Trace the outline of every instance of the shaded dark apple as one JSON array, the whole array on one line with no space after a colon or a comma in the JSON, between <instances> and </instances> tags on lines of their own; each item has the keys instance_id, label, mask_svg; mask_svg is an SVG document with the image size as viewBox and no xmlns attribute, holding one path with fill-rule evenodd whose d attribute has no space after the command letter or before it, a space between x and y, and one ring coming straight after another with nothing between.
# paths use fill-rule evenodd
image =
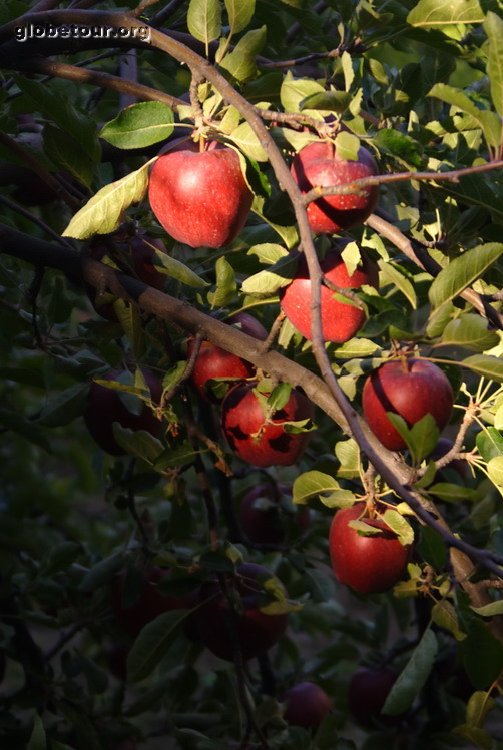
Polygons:
<instances>
[{"instance_id":1,"label":"shaded dark apple","mask_svg":"<svg viewBox=\"0 0 503 750\"><path fill-rule=\"evenodd\" d=\"M153 260L156 250L166 254L165 244L159 239L150 237L147 233L142 232L131 237L126 235L114 235L107 238L98 236L91 242L88 252L93 259L102 262L106 255L115 263L114 256L116 255L123 261L125 270L130 268L132 274L149 286L160 290L164 288L166 277L156 269ZM108 291L100 295L96 289L90 285L86 285L87 293L94 308L101 316L111 321L118 321L117 315L114 309L112 296Z\"/></svg>"},{"instance_id":2,"label":"shaded dark apple","mask_svg":"<svg viewBox=\"0 0 503 750\"><path fill-rule=\"evenodd\" d=\"M129 410L124 400L122 400L118 392L96 383L92 382L90 386L88 398L84 413L84 420L89 433L102 450L114 456L123 455L125 452L115 440L113 432L113 423L117 421L122 427L137 431L142 430L148 432L155 437L160 437L162 429L162 424L144 402L139 408L141 413L137 414ZM162 391L161 384L155 376L147 370L142 370L143 376L150 392L152 401L158 404ZM119 381L126 371L112 370L99 376L100 380ZM128 399L135 399L134 395L128 394Z\"/></svg>"},{"instance_id":3,"label":"shaded dark apple","mask_svg":"<svg viewBox=\"0 0 503 750\"><path fill-rule=\"evenodd\" d=\"M359 502L348 508L341 509L336 512L330 528L329 543L331 562L335 575L340 582L349 586L355 591L362 594L381 593L391 589L404 575L410 556L410 548L401 544L397 536L381 519L368 517L366 513L366 503ZM382 533L364 536L348 524L354 520L362 520L367 524L381 530Z\"/></svg>"},{"instance_id":4,"label":"shaded dark apple","mask_svg":"<svg viewBox=\"0 0 503 750\"><path fill-rule=\"evenodd\" d=\"M206 141L202 152L195 143L183 144L181 148L174 148L157 159L150 174L148 193L151 209L162 226L173 238L192 247L206 246L215 249L223 247L235 238L244 225L250 209L253 197L242 174L238 155L234 150L215 141Z\"/></svg>"},{"instance_id":5,"label":"shaded dark apple","mask_svg":"<svg viewBox=\"0 0 503 750\"><path fill-rule=\"evenodd\" d=\"M261 484L249 490L242 498L239 505L239 520L242 531L250 542L258 544L281 544L285 541L287 534L287 514L281 505L287 500L288 488L271 483ZM298 510L292 509L291 517L299 532L307 530L310 519L309 509L305 508Z\"/></svg>"},{"instance_id":6,"label":"shaded dark apple","mask_svg":"<svg viewBox=\"0 0 503 750\"><path fill-rule=\"evenodd\" d=\"M306 446L309 436L308 432L290 433L285 430L284 423L312 419L314 415L314 410L311 402L300 390L292 389L289 399L285 406L268 417L255 390L256 383L244 383L233 386L222 402L221 413L221 421L223 432L231 449L244 461L255 466L262 467L277 465L292 465L299 459Z\"/></svg>"},{"instance_id":7,"label":"shaded dark apple","mask_svg":"<svg viewBox=\"0 0 503 750\"><path fill-rule=\"evenodd\" d=\"M138 571L141 581L137 598L131 603L124 603L124 591L126 579L126 573L119 574L113 581L110 596L111 606L115 619L122 629L135 638L144 626L165 612L187 608L183 597L174 596L163 593L157 585L162 580L169 575L169 570L153 566L143 571Z\"/></svg>"},{"instance_id":8,"label":"shaded dark apple","mask_svg":"<svg viewBox=\"0 0 503 750\"><path fill-rule=\"evenodd\" d=\"M228 600L222 592L218 583L209 581L201 585L199 592L200 607L194 614L197 620L197 628L200 640L212 653L224 660L233 661L234 643L238 644L243 658L247 660L266 652L275 645L285 632L288 619L286 614L267 614L261 611L263 590L258 578L270 579L271 575L263 566L251 563L245 563L237 567L234 589L240 600L240 609L239 613L232 610Z\"/></svg>"},{"instance_id":9,"label":"shaded dark apple","mask_svg":"<svg viewBox=\"0 0 503 750\"><path fill-rule=\"evenodd\" d=\"M303 681L294 686L286 692L282 700L285 704L285 709L284 718L289 724L306 728L317 728L322 722L332 709L332 700L320 686L310 681Z\"/></svg>"},{"instance_id":10,"label":"shaded dark apple","mask_svg":"<svg viewBox=\"0 0 503 750\"><path fill-rule=\"evenodd\" d=\"M208 381L215 379L225 379L232 381L239 379L250 379L255 373L256 369L254 365L239 357L208 341L202 341L191 372L190 381L201 397L214 403L220 403L222 399L215 394L208 385ZM254 317L244 312L240 312L228 318L226 322L240 328L243 332L260 340L266 340L268 333L264 326ZM191 356L194 345L193 339L188 339L187 356Z\"/></svg>"},{"instance_id":11,"label":"shaded dark apple","mask_svg":"<svg viewBox=\"0 0 503 750\"><path fill-rule=\"evenodd\" d=\"M335 293L324 284L321 287L321 312L323 340L342 343L352 338L365 323L366 317L364 310L335 298ZM280 291L281 308L291 322L306 339L311 339L312 314L311 309L312 284L306 262L303 258L291 283ZM347 242L339 241L335 249L329 252L320 265L327 279L340 288L357 288L368 284L378 289L378 266L362 253L362 264L350 276L340 254Z\"/></svg>"},{"instance_id":12,"label":"shaded dark apple","mask_svg":"<svg viewBox=\"0 0 503 750\"><path fill-rule=\"evenodd\" d=\"M378 173L377 164L368 150L361 146L358 152L358 160L347 160L338 156L334 144L329 141L319 141L305 146L294 158L291 167L291 172L301 191L305 194L315 187L331 187L349 183L357 179L373 176ZM322 197L308 205L307 210L310 227L315 234L333 234L365 221L375 208L379 192L378 185L364 189L358 194L339 195Z\"/></svg>"},{"instance_id":13,"label":"shaded dark apple","mask_svg":"<svg viewBox=\"0 0 503 750\"><path fill-rule=\"evenodd\" d=\"M387 417L387 412L392 412L402 417L410 428L427 414L431 414L440 430L446 426L451 416L454 399L452 388L446 375L438 366L427 360L403 357L385 363L371 373L364 385L362 397L363 414L371 430L386 448L393 450L399 450L406 447L406 443Z\"/></svg>"},{"instance_id":14,"label":"shaded dark apple","mask_svg":"<svg viewBox=\"0 0 503 750\"><path fill-rule=\"evenodd\" d=\"M381 712L387 698L398 676L395 671L387 667L361 667L351 677L348 688L348 706L355 719L365 726L370 726L376 721L389 725L395 725L401 721L402 716L395 716L383 714Z\"/></svg>"}]
</instances>

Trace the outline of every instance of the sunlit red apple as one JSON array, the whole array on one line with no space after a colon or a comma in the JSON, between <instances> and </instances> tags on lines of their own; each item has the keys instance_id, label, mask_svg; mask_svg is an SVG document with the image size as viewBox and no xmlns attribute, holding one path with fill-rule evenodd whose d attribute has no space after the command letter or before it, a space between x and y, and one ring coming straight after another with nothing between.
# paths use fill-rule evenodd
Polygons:
<instances>
[{"instance_id":1,"label":"sunlit red apple","mask_svg":"<svg viewBox=\"0 0 503 750\"><path fill-rule=\"evenodd\" d=\"M364 502L358 502L352 506L337 511L331 524L329 538L329 543L331 562L336 578L342 583L347 585L360 594L382 593L392 588L404 575L410 556L410 547L402 545L397 536L385 523L382 519L369 517ZM381 531L380 533L367 536L361 534L348 523L359 520Z\"/></svg>"},{"instance_id":2,"label":"sunlit red apple","mask_svg":"<svg viewBox=\"0 0 503 750\"><path fill-rule=\"evenodd\" d=\"M308 144L294 157L291 167L292 174L302 192L306 193L316 187L332 187L352 182L357 179L377 175L378 169L375 160L367 149L360 147L357 160L346 160L338 155L334 144L330 141L322 141ZM322 197L308 204L307 211L310 227L315 234L333 234L365 221L375 208L379 191L378 185L361 189L358 193Z\"/></svg>"},{"instance_id":3,"label":"sunlit red apple","mask_svg":"<svg viewBox=\"0 0 503 750\"><path fill-rule=\"evenodd\" d=\"M452 411L454 399L452 388L447 377L441 368L426 359L400 357L386 362L377 369L373 371L366 381L363 389L362 400L363 413L370 428L384 446L391 450L400 450L406 447L406 443L392 424L386 412L392 412L402 417L410 428L427 414L431 414L439 428L443 429L449 421Z\"/></svg>"},{"instance_id":4,"label":"sunlit red apple","mask_svg":"<svg viewBox=\"0 0 503 750\"><path fill-rule=\"evenodd\" d=\"M244 383L234 386L227 394L221 406L221 421L223 432L232 451L244 461L254 466L265 467L276 465L292 465L300 458L306 446L309 434L305 432L292 433L286 430L284 422L295 422L312 419L314 412L312 403L299 389L292 389L290 396L284 407L268 416L259 396L255 390L256 383Z\"/></svg>"},{"instance_id":5,"label":"sunlit red apple","mask_svg":"<svg viewBox=\"0 0 503 750\"><path fill-rule=\"evenodd\" d=\"M174 239L194 248L204 246L217 249L231 242L244 227L251 205L253 196L246 183L242 173L238 155L234 150L215 141L205 141L202 151L192 142L184 144L181 148L175 148L159 157L151 170L148 191L150 206L158 221Z\"/></svg>"},{"instance_id":6,"label":"sunlit red apple","mask_svg":"<svg viewBox=\"0 0 503 750\"><path fill-rule=\"evenodd\" d=\"M323 283L321 289L321 313L323 340L342 343L352 338L360 329L366 321L365 311L351 303L346 303ZM280 291L281 308L293 325L308 339L312 339L312 284L306 262L302 260L292 282ZM362 263L350 276L340 253L348 242L339 241L334 249L330 251L320 265L323 272L327 279L339 288L356 289L364 285L378 286L378 269L375 263L362 253Z\"/></svg>"},{"instance_id":7,"label":"sunlit red apple","mask_svg":"<svg viewBox=\"0 0 503 750\"><path fill-rule=\"evenodd\" d=\"M231 384L236 380L252 378L256 370L254 365L235 354L228 352L224 349L208 341L202 341L191 372L190 381L201 397L214 403L218 403L222 400L212 391L210 381L216 379L228 380ZM265 340L268 334L266 329L257 319L245 312L240 312L228 318L226 322L240 328L243 332L260 340ZM187 355L189 359L194 349L194 341L191 337L188 342Z\"/></svg>"}]
</instances>

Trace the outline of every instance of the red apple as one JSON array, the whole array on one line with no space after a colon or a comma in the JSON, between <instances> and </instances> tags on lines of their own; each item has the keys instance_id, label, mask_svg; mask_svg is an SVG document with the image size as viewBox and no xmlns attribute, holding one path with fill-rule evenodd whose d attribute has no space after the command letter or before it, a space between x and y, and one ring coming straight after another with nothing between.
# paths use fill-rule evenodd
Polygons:
<instances>
[{"instance_id":1,"label":"red apple","mask_svg":"<svg viewBox=\"0 0 503 750\"><path fill-rule=\"evenodd\" d=\"M284 407L268 416L256 389L256 383L244 383L233 386L222 402L221 413L221 423L224 434L231 449L244 461L255 466L262 467L277 465L292 465L299 459L305 448L309 436L308 432L290 433L285 430L284 423L312 419L314 414L313 406L307 397L297 389L292 389L289 399ZM268 394L262 394L266 399Z\"/></svg>"},{"instance_id":2,"label":"red apple","mask_svg":"<svg viewBox=\"0 0 503 750\"><path fill-rule=\"evenodd\" d=\"M342 343L352 338L365 323L366 317L364 310L336 299L334 292L322 283L321 290L321 313L323 336L324 340ZM312 313L311 308L312 284L306 262L302 260L296 274L291 283L280 291L281 308L293 325L308 339L312 339ZM337 286L343 288L357 288L367 284L378 288L378 268L367 256L362 255L363 263L350 276L340 253L348 242L340 241L335 249L329 252L320 265L327 279Z\"/></svg>"},{"instance_id":3,"label":"red apple","mask_svg":"<svg viewBox=\"0 0 503 750\"><path fill-rule=\"evenodd\" d=\"M146 233L140 233L131 237L126 235L114 235L107 238L97 237L90 243L89 254L94 260L102 261L106 255L115 262L114 253L122 257L125 265L131 267L131 273L146 284L156 289L162 290L165 284L166 276L158 271L154 266L153 259L156 250L166 253L166 249L163 242L159 239L153 238ZM111 321L117 321L117 317L109 291L101 295L90 285L86 285L87 292L94 309L103 317Z\"/></svg>"},{"instance_id":4,"label":"red apple","mask_svg":"<svg viewBox=\"0 0 503 750\"><path fill-rule=\"evenodd\" d=\"M331 562L335 575L340 582L349 586L355 591L362 594L380 593L391 589L404 575L410 556L410 547L401 544L397 536L385 523L382 519L367 517L366 512L366 503L359 502L348 508L341 509L336 512L330 528L329 543ZM348 524L354 520L361 520L375 528L380 529L380 533L367 536L360 534Z\"/></svg>"},{"instance_id":5,"label":"red apple","mask_svg":"<svg viewBox=\"0 0 503 750\"><path fill-rule=\"evenodd\" d=\"M214 379L226 379L230 381L238 379L247 379L252 378L256 370L255 366L240 357L225 350L208 341L202 341L189 379L201 397L214 403L219 403L222 399L217 397L208 386L210 381ZM230 317L227 322L240 328L243 332L260 340L266 340L268 333L264 326L254 317L244 312L240 312ZM194 341L191 337L188 343L187 354L190 358L194 345Z\"/></svg>"},{"instance_id":6,"label":"red apple","mask_svg":"<svg viewBox=\"0 0 503 750\"><path fill-rule=\"evenodd\" d=\"M372 176L378 173L377 165L371 154L364 147L360 147L357 161L348 161L338 156L334 145L331 141L313 142L305 147L294 157L291 167L292 174L302 192L306 193L315 187L331 187L353 182L357 179ZM308 205L307 210L310 227L315 234L333 234L365 221L372 212L377 202L379 190L378 186L372 186L354 194L340 195L322 197Z\"/></svg>"},{"instance_id":7,"label":"red apple","mask_svg":"<svg viewBox=\"0 0 503 750\"><path fill-rule=\"evenodd\" d=\"M260 607L267 604L267 600L262 601L263 588L257 579L272 577L268 570L262 566L252 563L243 563L237 567L234 589L240 600L239 612L234 612L231 608L229 602L222 592L218 583L211 581L202 584L199 593L199 602L204 602L195 612L200 640L212 653L224 660L232 661L234 654L234 643L238 643L243 659L248 660L268 651L283 635L287 626L287 614L267 614L261 611Z\"/></svg>"},{"instance_id":8,"label":"red apple","mask_svg":"<svg viewBox=\"0 0 503 750\"><path fill-rule=\"evenodd\" d=\"M387 416L387 412L392 412L402 416L410 428L427 414L430 413L441 430L447 425L452 412L454 397L448 378L438 366L427 360L401 357L387 362L371 373L364 385L362 399L363 413L370 428L385 447L391 450L399 450L405 448L406 444Z\"/></svg>"},{"instance_id":9,"label":"red apple","mask_svg":"<svg viewBox=\"0 0 503 750\"><path fill-rule=\"evenodd\" d=\"M133 413L121 398L120 393L92 381L90 386L87 404L83 415L86 426L93 439L104 451L114 456L123 455L125 452L115 439L113 433L113 423L117 421L122 427L137 431L142 430L150 433L155 437L160 437L162 429L162 424L147 405L143 403L139 414ZM158 404L162 391L161 385L155 376L147 370L142 370L143 376L149 389L152 401ZM98 377L102 380L115 381L119 380L124 372L119 370L111 370ZM134 399L134 395L128 394L128 399Z\"/></svg>"},{"instance_id":10,"label":"red apple","mask_svg":"<svg viewBox=\"0 0 503 750\"><path fill-rule=\"evenodd\" d=\"M261 484L248 491L241 500L239 506L239 522L246 537L251 543L278 545L284 543L287 533L286 515L281 505L289 489L283 486L279 486L272 483ZM293 516L299 532L304 531L309 524L310 516L309 509L303 508Z\"/></svg>"},{"instance_id":11,"label":"red apple","mask_svg":"<svg viewBox=\"0 0 503 750\"><path fill-rule=\"evenodd\" d=\"M348 690L348 705L351 712L358 722L366 726L372 725L375 720L388 725L395 725L400 722L402 716L393 716L380 713L389 694L398 676L395 671L387 667L372 668L368 667L361 667L351 677Z\"/></svg>"},{"instance_id":12,"label":"red apple","mask_svg":"<svg viewBox=\"0 0 503 750\"><path fill-rule=\"evenodd\" d=\"M234 150L215 141L206 141L202 151L192 142L173 149L158 158L151 171L148 192L151 209L162 226L173 238L192 247L206 246L215 249L223 247L235 238L244 225L250 209L253 197L242 174L238 155Z\"/></svg>"},{"instance_id":13,"label":"red apple","mask_svg":"<svg viewBox=\"0 0 503 750\"><path fill-rule=\"evenodd\" d=\"M332 701L325 691L318 685L312 682L304 681L289 689L286 693L282 701L286 704L284 718L289 724L306 728L317 728L322 722L332 709Z\"/></svg>"},{"instance_id":14,"label":"red apple","mask_svg":"<svg viewBox=\"0 0 503 750\"><path fill-rule=\"evenodd\" d=\"M113 581L111 591L111 605L115 619L122 629L135 638L144 626L160 615L168 611L186 608L185 600L181 597L164 594L156 585L169 574L168 570L153 566L140 573L143 582L135 602L124 604L124 590L126 578L126 573L121 573Z\"/></svg>"}]
</instances>

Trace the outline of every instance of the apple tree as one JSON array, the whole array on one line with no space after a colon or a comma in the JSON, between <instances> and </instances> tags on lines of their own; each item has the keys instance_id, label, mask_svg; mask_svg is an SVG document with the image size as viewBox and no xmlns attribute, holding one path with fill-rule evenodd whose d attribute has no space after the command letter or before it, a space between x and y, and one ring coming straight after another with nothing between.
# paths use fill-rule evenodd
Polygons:
<instances>
[{"instance_id":1,"label":"apple tree","mask_svg":"<svg viewBox=\"0 0 503 750\"><path fill-rule=\"evenodd\" d=\"M0 747L12 750L222 750L308 750L498 748L503 742L503 537L501 532L503 483L503 242L503 12L497 0L151 0L4 1L1 8L0 257L0 439Z\"/></svg>"}]
</instances>

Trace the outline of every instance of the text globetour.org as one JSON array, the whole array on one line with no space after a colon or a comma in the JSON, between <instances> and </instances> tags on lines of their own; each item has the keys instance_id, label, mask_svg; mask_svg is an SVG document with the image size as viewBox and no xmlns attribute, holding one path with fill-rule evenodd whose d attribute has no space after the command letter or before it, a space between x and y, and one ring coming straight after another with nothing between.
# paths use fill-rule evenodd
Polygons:
<instances>
[{"instance_id":1,"label":"text globetour.org","mask_svg":"<svg viewBox=\"0 0 503 750\"><path fill-rule=\"evenodd\" d=\"M112 39L123 38L136 38L146 42L150 42L150 28L146 26L142 27L129 27L121 26L115 27L103 25L91 25L71 24L65 25L43 24L38 24L30 23L15 28L15 39L20 42L25 42L29 40L50 38L54 39L65 38L79 38L83 39L100 38L108 38Z\"/></svg>"}]
</instances>

